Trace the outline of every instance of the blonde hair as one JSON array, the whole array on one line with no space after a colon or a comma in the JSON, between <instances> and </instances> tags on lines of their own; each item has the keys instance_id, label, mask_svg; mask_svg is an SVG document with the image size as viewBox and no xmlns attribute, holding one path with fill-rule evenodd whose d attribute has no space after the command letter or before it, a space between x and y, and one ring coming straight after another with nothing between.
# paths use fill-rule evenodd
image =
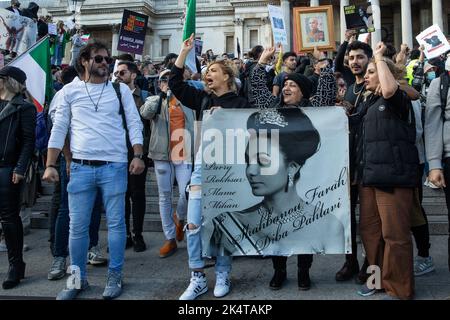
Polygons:
<instances>
[{"instance_id":1,"label":"blonde hair","mask_svg":"<svg viewBox=\"0 0 450 320\"><path fill-rule=\"evenodd\" d=\"M391 60L387 58L386 57L384 61L385 61L390 71L396 80L401 80L405 78L406 74L406 70L404 66L396 64ZM369 62L369 63L373 63L376 69L377 69L377 66L375 62L375 58L371 58Z\"/></svg>"},{"instance_id":2,"label":"blonde hair","mask_svg":"<svg viewBox=\"0 0 450 320\"><path fill-rule=\"evenodd\" d=\"M208 73L211 66L215 65L215 64L219 65L222 70L223 73L228 75L230 77L227 81L228 88L233 91L237 91L236 83L234 78L238 77L238 71L233 61L231 60L216 60L209 63L206 69L206 71L203 77L203 81L204 79Z\"/></svg>"},{"instance_id":3,"label":"blonde hair","mask_svg":"<svg viewBox=\"0 0 450 320\"><path fill-rule=\"evenodd\" d=\"M11 77L7 77L5 78L4 79L4 88L8 91L14 94L22 93L26 90L26 86L18 82L18 81Z\"/></svg>"}]
</instances>

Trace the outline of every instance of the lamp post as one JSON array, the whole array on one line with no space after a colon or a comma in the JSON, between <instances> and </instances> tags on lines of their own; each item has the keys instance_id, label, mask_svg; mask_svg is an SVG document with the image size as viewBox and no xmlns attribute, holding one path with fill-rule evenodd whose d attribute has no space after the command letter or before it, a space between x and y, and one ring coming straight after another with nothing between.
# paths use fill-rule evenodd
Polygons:
<instances>
[{"instance_id":1,"label":"lamp post","mask_svg":"<svg viewBox=\"0 0 450 320\"><path fill-rule=\"evenodd\" d=\"M76 25L76 17L81 11L81 7L82 7L85 0L67 0L68 4L68 8L69 10L73 15L73 20L75 27Z\"/></svg>"}]
</instances>

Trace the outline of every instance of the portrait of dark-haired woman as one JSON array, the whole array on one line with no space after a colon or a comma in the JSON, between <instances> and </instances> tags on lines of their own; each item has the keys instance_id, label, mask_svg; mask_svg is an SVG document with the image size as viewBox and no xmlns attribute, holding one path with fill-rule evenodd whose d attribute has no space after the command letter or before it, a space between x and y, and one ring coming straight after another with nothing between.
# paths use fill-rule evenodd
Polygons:
<instances>
[{"instance_id":1,"label":"portrait of dark-haired woman","mask_svg":"<svg viewBox=\"0 0 450 320\"><path fill-rule=\"evenodd\" d=\"M250 115L247 121L247 126L250 136L246 149L246 176L254 196L263 197L260 203L241 211L222 213L213 218L214 232L210 243L212 255L268 255L272 256L275 273L270 283L270 289L280 289L286 277L286 265L287 257L300 251L307 253L298 255L299 288L305 290L310 288L309 269L312 263L312 253L332 253L345 252L344 225L332 214L319 214L313 205L302 199L297 192L297 185L301 179L301 168L320 148L320 135L307 115L299 108L289 108L260 110Z\"/></svg>"}]
</instances>

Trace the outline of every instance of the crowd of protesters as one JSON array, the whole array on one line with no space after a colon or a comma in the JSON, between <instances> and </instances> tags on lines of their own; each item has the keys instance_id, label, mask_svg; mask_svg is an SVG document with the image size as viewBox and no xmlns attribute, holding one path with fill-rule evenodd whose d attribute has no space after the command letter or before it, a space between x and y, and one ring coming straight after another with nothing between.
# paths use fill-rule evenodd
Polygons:
<instances>
[{"instance_id":1,"label":"crowd of protesters","mask_svg":"<svg viewBox=\"0 0 450 320\"><path fill-rule=\"evenodd\" d=\"M352 253L347 255L341 269L336 272L336 281L356 280L361 286L357 294L368 296L383 290L391 299L413 299L415 290L414 278L435 270L433 260L429 253L430 241L427 217L422 205L422 178L426 177L429 185L444 190L450 208L450 189L445 185L450 178L450 133L446 121L450 116L450 100L447 93L450 75L450 52L432 60L426 60L422 47L413 49L403 45L398 51L391 45L380 42L374 47L356 40L356 34L349 30L336 53L328 56L316 48L309 54L286 53L281 46L266 48L255 46L241 59L225 53L217 57L210 49L197 60L196 71L185 67L185 60L193 46L193 36L183 42L179 55L171 53L158 65L148 56L136 61L129 53L112 58L108 48L100 41L81 42L82 28L71 36L60 23L51 46L55 96L46 110L51 127L43 179L55 185L50 215L50 248L54 259L48 274L49 281L65 278L68 256L71 267L79 267L80 287L64 287L56 299L73 299L89 286L86 265L109 265L103 298L112 300L122 294L124 250L132 247L137 254L148 249L142 235L146 207L145 190L148 168L154 166L158 188L159 206L165 241L158 250L161 258L170 258L186 235L190 283L179 299L193 300L208 290L200 233L202 222L201 198L202 166L200 153L194 149L194 120L201 120L204 112L218 108L291 108L332 106L337 105L344 107L349 118L350 132L351 227ZM4 67L0 73L0 217L8 255L9 269L3 284L4 289L15 288L25 277L25 263L23 259L23 229L20 217L21 187L29 170L34 151L36 111L25 95L26 74L16 67ZM219 254L215 260L216 279L214 297L225 297L231 290L232 257ZM281 290L287 277L285 256L273 256L274 275L268 282L270 289ZM303 291L311 288L310 271L313 255L298 255L298 287ZM108 234L108 259L100 250L98 235L102 210L106 215ZM381 267L382 289L367 286L369 264ZM361 268L358 262L356 204L360 204L359 228L365 260ZM72 54L69 65L61 67L67 41L72 41ZM175 179L180 190L176 207L172 206L173 186ZM418 248L414 258L412 235Z\"/></svg>"}]
</instances>

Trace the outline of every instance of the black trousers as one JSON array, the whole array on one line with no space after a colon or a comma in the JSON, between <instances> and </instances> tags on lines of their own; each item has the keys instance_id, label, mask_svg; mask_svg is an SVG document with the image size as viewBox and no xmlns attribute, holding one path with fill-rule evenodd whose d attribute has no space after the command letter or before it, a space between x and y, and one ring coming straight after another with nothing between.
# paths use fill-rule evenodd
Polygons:
<instances>
[{"instance_id":1,"label":"black trousers","mask_svg":"<svg viewBox=\"0 0 450 320\"><path fill-rule=\"evenodd\" d=\"M61 182L59 181L54 184L54 191L52 196L51 205L49 213L49 234L50 238L49 239L51 251L53 256L55 256L55 249L54 247L55 239L56 221L60 205L61 199ZM61 179L60 168L60 156L59 156L56 164L58 173Z\"/></svg>"},{"instance_id":2,"label":"black trousers","mask_svg":"<svg viewBox=\"0 0 450 320\"><path fill-rule=\"evenodd\" d=\"M23 247L23 228L20 216L21 195L20 191L22 182L18 184L13 184L12 181L13 167L0 167L0 219L8 253L8 260L10 265L14 265L18 263L23 263L23 257L22 253Z\"/></svg>"},{"instance_id":3,"label":"black trousers","mask_svg":"<svg viewBox=\"0 0 450 320\"><path fill-rule=\"evenodd\" d=\"M411 230L413 234L418 252L419 257L429 257L430 239L429 230L429 226L426 214L424 209L422 205L423 193L423 187L421 183L420 183L418 189L419 197L419 201L421 205L421 211L425 220L425 224L420 226L412 227ZM419 171L420 181L422 177L424 169L424 164L419 166ZM448 199L447 201L447 208L448 206Z\"/></svg>"},{"instance_id":4,"label":"black trousers","mask_svg":"<svg viewBox=\"0 0 450 320\"><path fill-rule=\"evenodd\" d=\"M298 270L306 270L310 269L313 261L313 255L311 254L300 254L298 255L297 256L297 260ZM274 269L277 270L286 270L287 257L283 256L272 256L272 260Z\"/></svg>"},{"instance_id":5,"label":"black trousers","mask_svg":"<svg viewBox=\"0 0 450 320\"><path fill-rule=\"evenodd\" d=\"M134 235L141 235L143 231L143 226L146 209L146 204L145 185L148 168L148 158L144 157L145 168L143 172L139 175L132 175L128 174L128 184L125 201L125 216L127 235L131 235L130 228L130 217L132 213L133 219L133 231L132 229Z\"/></svg>"}]
</instances>

